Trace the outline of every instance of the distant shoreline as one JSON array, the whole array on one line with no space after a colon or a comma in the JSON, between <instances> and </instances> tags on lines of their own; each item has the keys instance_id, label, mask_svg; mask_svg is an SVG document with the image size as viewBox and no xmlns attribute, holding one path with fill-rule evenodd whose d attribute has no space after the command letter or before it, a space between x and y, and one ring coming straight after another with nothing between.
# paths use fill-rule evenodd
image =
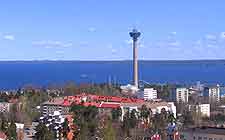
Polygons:
<instances>
[{"instance_id":1,"label":"distant shoreline","mask_svg":"<svg viewBox=\"0 0 225 140\"><path fill-rule=\"evenodd\" d=\"M11 63L11 62L15 63L20 62L129 62L133 60L0 60L0 63L4 63L6 62ZM225 59L202 59L186 60L141 60L140 58L139 62L225 62Z\"/></svg>"}]
</instances>

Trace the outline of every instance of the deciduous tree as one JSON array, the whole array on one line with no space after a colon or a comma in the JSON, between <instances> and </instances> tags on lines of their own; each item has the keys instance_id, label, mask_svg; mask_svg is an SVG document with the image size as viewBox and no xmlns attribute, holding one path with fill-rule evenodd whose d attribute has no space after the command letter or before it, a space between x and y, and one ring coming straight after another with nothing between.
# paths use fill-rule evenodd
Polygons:
<instances>
[{"instance_id":1,"label":"deciduous tree","mask_svg":"<svg viewBox=\"0 0 225 140\"><path fill-rule=\"evenodd\" d=\"M12 121L11 121L7 129L6 134L9 140L17 140L16 126L16 124Z\"/></svg>"},{"instance_id":2,"label":"deciduous tree","mask_svg":"<svg viewBox=\"0 0 225 140\"><path fill-rule=\"evenodd\" d=\"M50 130L48 129L50 128L46 127L43 123L40 123L36 128L36 132L35 136L37 140L53 140L54 138L54 133Z\"/></svg>"},{"instance_id":3,"label":"deciduous tree","mask_svg":"<svg viewBox=\"0 0 225 140\"><path fill-rule=\"evenodd\" d=\"M106 125L104 129L103 139L106 140L116 140L116 133L113 127L112 126L112 121L111 120L107 120Z\"/></svg>"}]
</instances>

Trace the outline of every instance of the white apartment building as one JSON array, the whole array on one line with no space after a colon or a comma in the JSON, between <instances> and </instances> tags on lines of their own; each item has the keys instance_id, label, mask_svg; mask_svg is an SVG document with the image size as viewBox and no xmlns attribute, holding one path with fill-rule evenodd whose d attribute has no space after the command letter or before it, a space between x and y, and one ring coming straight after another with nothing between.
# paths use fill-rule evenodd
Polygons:
<instances>
[{"instance_id":1,"label":"white apartment building","mask_svg":"<svg viewBox=\"0 0 225 140\"><path fill-rule=\"evenodd\" d=\"M58 111L62 114L64 114L62 115L68 114L70 108L69 106L64 104L64 99L60 97L59 98L55 98L52 100L44 101L46 102L42 103L41 110L42 108L42 115L45 115L52 114L56 111Z\"/></svg>"},{"instance_id":2,"label":"white apartment building","mask_svg":"<svg viewBox=\"0 0 225 140\"><path fill-rule=\"evenodd\" d=\"M145 100L150 100L157 99L157 90L156 90L153 88L145 88L143 94L144 101Z\"/></svg>"},{"instance_id":3,"label":"white apartment building","mask_svg":"<svg viewBox=\"0 0 225 140\"><path fill-rule=\"evenodd\" d=\"M187 88L176 88L175 92L176 96L176 99L177 103L188 103L189 89Z\"/></svg>"},{"instance_id":4,"label":"white apartment building","mask_svg":"<svg viewBox=\"0 0 225 140\"><path fill-rule=\"evenodd\" d=\"M220 89L219 85L218 85L214 87L210 87L208 91L209 95L209 102L212 103L219 102L220 100Z\"/></svg>"}]
</instances>

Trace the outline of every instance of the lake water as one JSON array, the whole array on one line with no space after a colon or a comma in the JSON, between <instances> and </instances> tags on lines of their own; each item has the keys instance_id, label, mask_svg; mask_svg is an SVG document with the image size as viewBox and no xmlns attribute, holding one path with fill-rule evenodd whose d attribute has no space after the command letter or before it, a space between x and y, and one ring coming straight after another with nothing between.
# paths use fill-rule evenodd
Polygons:
<instances>
[{"instance_id":1,"label":"lake water","mask_svg":"<svg viewBox=\"0 0 225 140\"><path fill-rule=\"evenodd\" d=\"M16 61L6 62L2 61L0 64L0 89L9 89L18 88L24 85L29 84L37 85L42 86L46 86L50 84L63 84L69 81L73 81L77 83L94 83L115 82L123 84L131 83L132 79L132 61ZM219 61L139 61L139 79L153 83L170 83L189 84L193 84L200 80L202 83L213 84L223 84L225 81L225 61L221 60Z\"/></svg>"}]
</instances>

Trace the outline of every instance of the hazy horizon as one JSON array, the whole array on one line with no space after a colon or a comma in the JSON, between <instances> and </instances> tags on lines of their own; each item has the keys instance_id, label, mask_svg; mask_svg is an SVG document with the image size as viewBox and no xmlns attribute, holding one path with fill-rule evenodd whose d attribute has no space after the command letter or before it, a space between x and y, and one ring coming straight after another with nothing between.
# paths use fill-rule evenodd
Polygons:
<instances>
[{"instance_id":1,"label":"hazy horizon","mask_svg":"<svg viewBox=\"0 0 225 140\"><path fill-rule=\"evenodd\" d=\"M21 62L25 61L23 62L39 61L66 61L64 62L69 61L82 61L80 62L84 61L82 62L88 61L99 62L103 61L102 62L106 61L106 62L110 61L108 62L113 61L134 61L131 59L121 59L115 60L117 59L107 60L94 60L92 59L88 60L90 59L82 60L73 60L67 59L69 60L57 59L43 59L37 60L39 59L33 59L35 60L29 59L31 60L0 60L0 62L17 62L21 61ZM224 59L177 59L179 60L173 59L166 59L168 60L164 59L160 60L158 58L158 60L142 59L138 59L138 61L225 61L225 57Z\"/></svg>"}]
</instances>

